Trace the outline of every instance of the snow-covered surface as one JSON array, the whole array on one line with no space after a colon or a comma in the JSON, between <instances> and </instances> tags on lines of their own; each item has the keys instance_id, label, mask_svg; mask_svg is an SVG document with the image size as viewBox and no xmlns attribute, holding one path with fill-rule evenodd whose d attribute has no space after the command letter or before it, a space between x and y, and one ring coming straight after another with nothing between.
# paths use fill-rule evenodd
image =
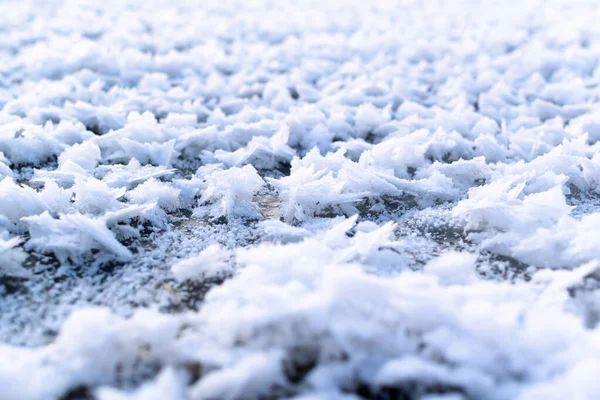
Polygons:
<instances>
[{"instance_id":1,"label":"snow-covered surface","mask_svg":"<svg viewBox=\"0 0 600 400\"><path fill-rule=\"evenodd\" d=\"M413 1L311 0L289 1L246 0L32 1L0 2L0 398L5 399L326 399L600 399L600 144L600 3L594 0Z\"/></svg>"}]
</instances>

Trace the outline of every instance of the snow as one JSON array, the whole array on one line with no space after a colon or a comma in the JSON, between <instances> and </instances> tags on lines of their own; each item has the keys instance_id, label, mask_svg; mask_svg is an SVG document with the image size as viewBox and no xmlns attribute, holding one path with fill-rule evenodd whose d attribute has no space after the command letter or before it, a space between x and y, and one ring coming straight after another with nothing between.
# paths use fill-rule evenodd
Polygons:
<instances>
[{"instance_id":1,"label":"snow","mask_svg":"<svg viewBox=\"0 0 600 400\"><path fill-rule=\"evenodd\" d=\"M197 281L202 281L208 279L222 278L231 273L232 269L229 260L229 253L217 244L213 244L204 249L198 256L191 257L178 262L172 266L172 271L175 278L180 281L190 280Z\"/></svg>"},{"instance_id":2,"label":"snow","mask_svg":"<svg viewBox=\"0 0 600 400\"><path fill-rule=\"evenodd\" d=\"M156 379L156 380L145 384L133 393L124 393L110 387L100 388L95 393L99 400L155 400L170 399L177 400L185 398L184 381L173 368L165 368Z\"/></svg>"},{"instance_id":3,"label":"snow","mask_svg":"<svg viewBox=\"0 0 600 400\"><path fill-rule=\"evenodd\" d=\"M203 215L207 215L214 219L219 217L236 218L246 217L247 218L256 218L261 216L257 207L253 202L254 195L259 192L264 185L263 179L258 174L256 170L250 164L243 167L235 167L225 170L217 170L210 173L205 177L206 183L206 187L198 201L199 207L196 208L194 214L199 216Z\"/></svg>"},{"instance_id":4,"label":"snow","mask_svg":"<svg viewBox=\"0 0 600 400\"><path fill-rule=\"evenodd\" d=\"M80 264L84 262L84 256L95 250L104 250L119 259L125 261L132 257L132 253L120 243L116 239L113 233L107 228L105 218L95 218L77 213L63 215L57 220L46 212L39 215L23 218L29 226L30 239L26 244L26 248L33 249L41 253L52 253L62 263L66 263L69 258L74 264Z\"/></svg>"},{"instance_id":5,"label":"snow","mask_svg":"<svg viewBox=\"0 0 600 400\"><path fill-rule=\"evenodd\" d=\"M424 266L424 271L439 278L441 284L466 284L471 283L476 278L475 269L474 267L477 256L469 253L452 252L448 252L441 255Z\"/></svg>"},{"instance_id":6,"label":"snow","mask_svg":"<svg viewBox=\"0 0 600 400\"><path fill-rule=\"evenodd\" d=\"M599 4L591 0L415 1L302 0L295 2L213 0L196 4L178 0L122 1L62 0L49 3L29 0L0 4L0 240L0 387L6 400L79 399L356 399L360 398L485 399L599 398L600 386L595 376L600 356L600 38L596 22Z\"/></svg>"},{"instance_id":7,"label":"snow","mask_svg":"<svg viewBox=\"0 0 600 400\"><path fill-rule=\"evenodd\" d=\"M17 246L21 243L21 239L17 237L10 238L7 231L3 231L0 237L0 273L8 276L25 277L25 278L30 276L30 271L22 267L22 263L26 260L26 255L24 251Z\"/></svg>"}]
</instances>

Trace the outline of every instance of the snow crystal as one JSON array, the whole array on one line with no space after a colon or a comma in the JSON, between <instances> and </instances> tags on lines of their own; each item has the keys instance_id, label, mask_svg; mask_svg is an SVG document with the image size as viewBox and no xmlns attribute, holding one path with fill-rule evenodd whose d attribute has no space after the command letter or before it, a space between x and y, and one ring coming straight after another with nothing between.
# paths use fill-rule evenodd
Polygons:
<instances>
[{"instance_id":1,"label":"snow crystal","mask_svg":"<svg viewBox=\"0 0 600 400\"><path fill-rule=\"evenodd\" d=\"M71 162L78 165L88 171L93 170L101 159L100 148L94 143L90 141L87 141L81 144L75 144L63 152L58 158L59 168L64 166L66 162Z\"/></svg>"},{"instance_id":2,"label":"snow crystal","mask_svg":"<svg viewBox=\"0 0 600 400\"><path fill-rule=\"evenodd\" d=\"M238 218L242 217L251 218L259 218L260 214L258 208L253 202L253 197L264 185L262 178L258 175L256 170L249 164L241 168L235 167L225 170L218 170L213 172L206 176L207 186L198 202L199 206L195 211L195 215L207 215L213 218L218 218L224 216L230 218Z\"/></svg>"},{"instance_id":3,"label":"snow crystal","mask_svg":"<svg viewBox=\"0 0 600 400\"><path fill-rule=\"evenodd\" d=\"M129 260L132 256L131 252L116 240L113 233L108 229L104 218L91 218L81 214L63 214L59 219L55 219L46 212L39 215L23 218L29 226L29 232L31 239L27 242L26 247L44 253L53 253L61 263L65 263L69 260L76 264L81 264L84 260L84 256L94 250L103 250L120 260Z\"/></svg>"},{"instance_id":4,"label":"snow crystal","mask_svg":"<svg viewBox=\"0 0 600 400\"><path fill-rule=\"evenodd\" d=\"M23 217L38 215L47 210L47 206L39 197L36 191L31 188L22 186L15 183L12 178L6 177L0 183L0 208L2 212L3 219L11 224L5 228L10 228L19 224Z\"/></svg>"}]
</instances>

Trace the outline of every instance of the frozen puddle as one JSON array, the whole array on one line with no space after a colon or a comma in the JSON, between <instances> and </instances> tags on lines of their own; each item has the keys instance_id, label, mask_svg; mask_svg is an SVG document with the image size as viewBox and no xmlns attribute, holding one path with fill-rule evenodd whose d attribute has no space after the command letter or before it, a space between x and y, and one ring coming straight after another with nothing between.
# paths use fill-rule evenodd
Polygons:
<instances>
[{"instance_id":1,"label":"frozen puddle","mask_svg":"<svg viewBox=\"0 0 600 400\"><path fill-rule=\"evenodd\" d=\"M226 0L201 2L65 0L42 4L35 1L0 4L0 252L0 398L10 400L293 399L599 399L600 322L600 31L596 22L599 4L591 0L515 1L313 1L283 2Z\"/></svg>"}]
</instances>

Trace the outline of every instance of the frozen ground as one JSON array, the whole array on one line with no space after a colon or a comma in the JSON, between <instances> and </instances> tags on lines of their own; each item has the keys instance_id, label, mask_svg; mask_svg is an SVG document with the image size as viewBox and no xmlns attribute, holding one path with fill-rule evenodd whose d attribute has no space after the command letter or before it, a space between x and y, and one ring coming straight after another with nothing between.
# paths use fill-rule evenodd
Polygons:
<instances>
[{"instance_id":1,"label":"frozen ground","mask_svg":"<svg viewBox=\"0 0 600 400\"><path fill-rule=\"evenodd\" d=\"M600 399L600 123L600 4L595 0L411 1L139 1L9 1L0 3L0 398L9 400L240 399Z\"/></svg>"}]
</instances>

